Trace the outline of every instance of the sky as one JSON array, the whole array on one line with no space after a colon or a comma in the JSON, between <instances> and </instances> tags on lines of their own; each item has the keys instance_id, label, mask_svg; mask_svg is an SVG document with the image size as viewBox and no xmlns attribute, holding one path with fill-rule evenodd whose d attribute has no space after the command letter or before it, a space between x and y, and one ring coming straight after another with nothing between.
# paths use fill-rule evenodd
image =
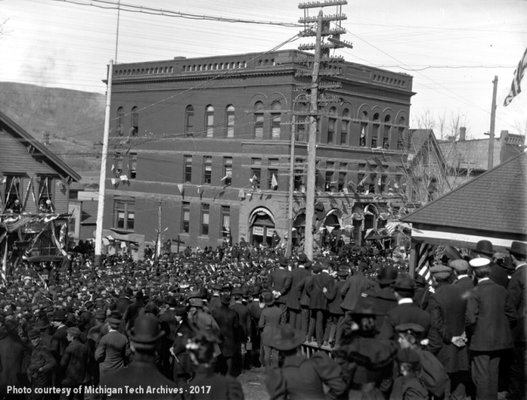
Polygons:
<instances>
[{"instance_id":1,"label":"sky","mask_svg":"<svg viewBox=\"0 0 527 400\"><path fill-rule=\"evenodd\" d=\"M0 55L0 81L24 83L104 93L107 66L111 59L119 63L170 59L177 56L196 57L269 51L273 49L294 49L310 40L302 39L291 40L301 29L297 22L304 14L298 7L300 0L120 0L121 12L117 12L117 0L0 0ZM523 91L505 108L503 102L510 89L514 71L527 46L527 0L349 0L342 10L348 18L341 24L348 32L340 38L352 43L354 47L336 51L344 60L413 75L413 91L410 128L416 128L425 121L433 119L437 138L441 136L439 124L443 120L446 135L454 120L467 127L467 138L485 138L484 133L490 130L491 111L494 76L498 77L495 135L502 130L527 135L527 76L523 81ZM220 18L247 20L267 23L224 22ZM180 17L177 12L199 16L192 19ZM130 6L144 7L141 12L130 12ZM284 25L274 25L266 22L278 22Z\"/></svg>"}]
</instances>

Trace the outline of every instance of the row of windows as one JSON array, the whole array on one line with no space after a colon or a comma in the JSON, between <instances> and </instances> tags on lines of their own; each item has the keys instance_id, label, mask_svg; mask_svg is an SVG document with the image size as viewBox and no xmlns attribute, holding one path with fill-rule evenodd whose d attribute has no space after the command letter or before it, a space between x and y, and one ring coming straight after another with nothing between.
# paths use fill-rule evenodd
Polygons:
<instances>
[{"instance_id":1,"label":"row of windows","mask_svg":"<svg viewBox=\"0 0 527 400\"><path fill-rule=\"evenodd\" d=\"M247 64L246 61L233 61L231 62L225 62L202 64L197 64L183 65L182 68L184 72L206 71L221 70L238 69L247 68Z\"/></svg>"},{"instance_id":2,"label":"row of windows","mask_svg":"<svg viewBox=\"0 0 527 400\"><path fill-rule=\"evenodd\" d=\"M20 175L11 175L7 174L5 177L5 187L3 199L4 208L3 208L2 212L7 212L20 213L25 211L26 201L31 188L27 184L23 185L23 180L27 177ZM56 180L50 176L42 175L37 177L37 181L35 188L38 194L36 198L39 212L55 212L53 204L54 200L54 189ZM28 188L24 194L23 190L24 186Z\"/></svg>"},{"instance_id":3,"label":"row of windows","mask_svg":"<svg viewBox=\"0 0 527 400\"><path fill-rule=\"evenodd\" d=\"M138 68L115 69L115 75L119 76L123 76L139 74L165 74L173 72L173 66L160 66L156 67Z\"/></svg>"},{"instance_id":4,"label":"row of windows","mask_svg":"<svg viewBox=\"0 0 527 400\"><path fill-rule=\"evenodd\" d=\"M230 206L221 206L220 215L220 223L218 227L218 232L220 237L227 238L231 235L231 229ZM200 221L199 234L207 236L210 230L210 204L206 203L202 203L200 209ZM180 233L190 233L191 209L190 202L182 202L181 226Z\"/></svg>"},{"instance_id":5,"label":"row of windows","mask_svg":"<svg viewBox=\"0 0 527 400\"><path fill-rule=\"evenodd\" d=\"M352 118L350 108L344 108L339 115L336 107L330 107L327 116L327 123L319 142L336 145L357 145L361 147L366 147L390 149L394 145L397 150L405 149L406 118L402 115L396 122L389 113L382 118L380 112L375 112L370 116L369 111L362 111L359 119ZM222 130L222 136L229 138L235 138L236 121L234 105L230 104L224 108L223 126L219 127L215 120L217 112L213 105L205 106L204 125L204 137L211 138L219 134L218 129ZM271 139L280 139L282 123L282 103L277 100L271 103L269 114L270 121L268 134ZM309 120L307 113L309 107L307 103L299 104L299 115L296 117L294 127L296 141L307 141L309 129ZM253 108L253 130L252 134L254 139L265 139L264 131L266 114L265 104L261 101L256 101ZM183 130L186 136L200 136L197 128L195 108L191 105L186 105ZM135 105L130 111L130 128L128 136L137 136L139 131L139 119L138 110ZM124 136L125 132L124 120L126 115L123 107L119 107L117 111L116 128L117 135Z\"/></svg>"}]
</instances>

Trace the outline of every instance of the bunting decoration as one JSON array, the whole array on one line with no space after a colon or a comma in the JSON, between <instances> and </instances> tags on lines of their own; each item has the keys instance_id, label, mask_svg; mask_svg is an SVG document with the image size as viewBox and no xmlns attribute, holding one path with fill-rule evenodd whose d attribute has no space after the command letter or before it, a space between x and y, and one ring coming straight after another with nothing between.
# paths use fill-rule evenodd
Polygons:
<instances>
[{"instance_id":1,"label":"bunting decoration","mask_svg":"<svg viewBox=\"0 0 527 400\"><path fill-rule=\"evenodd\" d=\"M514 72L514 76L512 82L510 91L504 101L504 106L508 106L512 101L521 91L521 81L524 75L527 68L527 49L526 49Z\"/></svg>"},{"instance_id":2,"label":"bunting decoration","mask_svg":"<svg viewBox=\"0 0 527 400\"><path fill-rule=\"evenodd\" d=\"M178 189L181 195L183 196L184 194L184 185L182 184L177 184Z\"/></svg>"},{"instance_id":3,"label":"bunting decoration","mask_svg":"<svg viewBox=\"0 0 527 400\"><path fill-rule=\"evenodd\" d=\"M277 190L278 188L278 184L277 179L275 174L273 172L271 183L271 189L273 190Z\"/></svg>"}]
</instances>

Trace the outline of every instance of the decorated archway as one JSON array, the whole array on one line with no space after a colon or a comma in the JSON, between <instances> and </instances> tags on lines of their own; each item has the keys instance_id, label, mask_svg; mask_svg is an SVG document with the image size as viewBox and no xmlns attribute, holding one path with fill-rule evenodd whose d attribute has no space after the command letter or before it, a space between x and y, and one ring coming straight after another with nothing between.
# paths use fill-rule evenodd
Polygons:
<instances>
[{"instance_id":1,"label":"decorated archway","mask_svg":"<svg viewBox=\"0 0 527 400\"><path fill-rule=\"evenodd\" d=\"M276 237L275 230L275 220L273 215L266 207L257 207L250 213L249 220L250 243L253 245L257 245L261 244L269 246L273 246L273 242Z\"/></svg>"}]
</instances>

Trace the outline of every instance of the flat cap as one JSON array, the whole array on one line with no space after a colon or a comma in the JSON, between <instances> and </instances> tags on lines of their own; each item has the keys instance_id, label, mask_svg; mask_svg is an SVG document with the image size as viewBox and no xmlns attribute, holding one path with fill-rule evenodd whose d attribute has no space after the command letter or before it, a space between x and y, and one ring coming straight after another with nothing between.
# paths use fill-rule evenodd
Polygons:
<instances>
[{"instance_id":1,"label":"flat cap","mask_svg":"<svg viewBox=\"0 0 527 400\"><path fill-rule=\"evenodd\" d=\"M456 260L452 260L449 262L449 266L458 272L465 272L467 271L469 267L469 263L466 260L462 259L454 259Z\"/></svg>"}]
</instances>

